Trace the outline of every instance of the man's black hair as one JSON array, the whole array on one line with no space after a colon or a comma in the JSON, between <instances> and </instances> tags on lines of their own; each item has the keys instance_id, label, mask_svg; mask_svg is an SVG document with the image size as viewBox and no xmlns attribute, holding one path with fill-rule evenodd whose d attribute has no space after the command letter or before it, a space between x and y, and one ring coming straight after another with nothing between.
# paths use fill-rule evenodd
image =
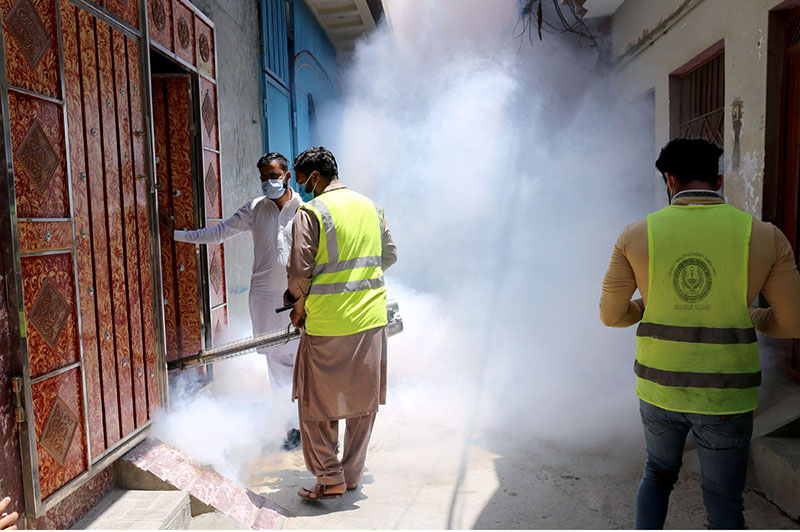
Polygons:
<instances>
[{"instance_id":1,"label":"man's black hair","mask_svg":"<svg viewBox=\"0 0 800 532\"><path fill-rule=\"evenodd\" d=\"M278 161L279 165L284 172L287 172L289 167L287 158L279 153L275 152L267 153L260 158L257 163L257 168L267 167L272 161Z\"/></svg>"},{"instance_id":2,"label":"man's black hair","mask_svg":"<svg viewBox=\"0 0 800 532\"><path fill-rule=\"evenodd\" d=\"M338 177L338 167L335 159L332 153L322 146L308 148L295 159L294 164L295 171L310 175L313 171L317 171L327 180L331 180Z\"/></svg>"},{"instance_id":3,"label":"man's black hair","mask_svg":"<svg viewBox=\"0 0 800 532\"><path fill-rule=\"evenodd\" d=\"M665 178L666 173L673 175L681 185L687 185L694 181L699 181L715 186L719 175L719 160L723 153L723 149L718 145L703 139L674 139L664 146L661 150L655 165Z\"/></svg>"}]
</instances>

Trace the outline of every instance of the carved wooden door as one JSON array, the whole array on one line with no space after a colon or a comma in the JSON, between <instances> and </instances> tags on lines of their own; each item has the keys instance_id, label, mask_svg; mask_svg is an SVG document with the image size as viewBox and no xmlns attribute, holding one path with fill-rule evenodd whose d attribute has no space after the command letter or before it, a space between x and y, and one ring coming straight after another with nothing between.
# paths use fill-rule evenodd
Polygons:
<instances>
[{"instance_id":1,"label":"carved wooden door","mask_svg":"<svg viewBox=\"0 0 800 532\"><path fill-rule=\"evenodd\" d=\"M221 194L218 169L218 153L205 147L210 133L205 124L211 119L216 125L216 106L202 90L209 84L188 74L153 75L152 86L159 212L161 220L161 263L167 361L192 355L207 346L213 323L219 332L223 324L225 308L224 249L222 244L203 246L173 241L172 229L191 230L219 221L221 215ZM200 93L205 97L196 105Z\"/></svg>"},{"instance_id":2,"label":"carved wooden door","mask_svg":"<svg viewBox=\"0 0 800 532\"><path fill-rule=\"evenodd\" d=\"M9 201L8 219L9 247L5 253L10 305L17 305L21 312L8 318L17 336L11 346L15 369L26 510L29 516L37 517L108 464L107 460L144 429L159 402L157 354L151 275L153 266L148 214L148 180L146 168L140 54L141 39L104 16L105 22L67 0L2 0L4 57L8 90L3 92L7 152L10 156L14 187L5 190ZM138 24L138 6L131 2L114 4L115 14L134 27Z\"/></svg>"},{"instance_id":3,"label":"carved wooden door","mask_svg":"<svg viewBox=\"0 0 800 532\"><path fill-rule=\"evenodd\" d=\"M203 348L205 336L202 313L198 253L194 245L172 240L172 229L190 230L197 229L194 194L193 164L194 145L191 88L191 77L187 75L154 76L152 81L153 115L157 167L159 213L161 218L161 258L167 358L171 360L193 354Z\"/></svg>"}]
</instances>

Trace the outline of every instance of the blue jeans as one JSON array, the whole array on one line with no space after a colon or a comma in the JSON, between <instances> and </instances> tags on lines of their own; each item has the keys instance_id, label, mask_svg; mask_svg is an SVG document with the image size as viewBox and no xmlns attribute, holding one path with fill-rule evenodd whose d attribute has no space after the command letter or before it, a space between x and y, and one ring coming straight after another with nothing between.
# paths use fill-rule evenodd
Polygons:
<instances>
[{"instance_id":1,"label":"blue jeans","mask_svg":"<svg viewBox=\"0 0 800 532\"><path fill-rule=\"evenodd\" d=\"M670 493L679 475L686 436L691 429L695 440L701 468L703 500L706 509L709 529L744 529L743 506L743 492L746 480L746 472L753 420L752 412L732 415L705 415L669 411L640 400L640 412L644 428L646 451L646 462L643 477L638 489L635 512L635 529L662 529L666 517Z\"/></svg>"}]
</instances>

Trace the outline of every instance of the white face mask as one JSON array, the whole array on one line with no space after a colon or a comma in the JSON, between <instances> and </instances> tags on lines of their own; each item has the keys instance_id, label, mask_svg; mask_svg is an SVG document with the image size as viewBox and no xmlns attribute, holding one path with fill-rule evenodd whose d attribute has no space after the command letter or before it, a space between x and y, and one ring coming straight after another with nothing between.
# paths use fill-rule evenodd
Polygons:
<instances>
[{"instance_id":1,"label":"white face mask","mask_svg":"<svg viewBox=\"0 0 800 532\"><path fill-rule=\"evenodd\" d=\"M286 187L285 183L283 179L269 179L262 182L262 190L265 196L269 199L278 199L284 194Z\"/></svg>"}]
</instances>

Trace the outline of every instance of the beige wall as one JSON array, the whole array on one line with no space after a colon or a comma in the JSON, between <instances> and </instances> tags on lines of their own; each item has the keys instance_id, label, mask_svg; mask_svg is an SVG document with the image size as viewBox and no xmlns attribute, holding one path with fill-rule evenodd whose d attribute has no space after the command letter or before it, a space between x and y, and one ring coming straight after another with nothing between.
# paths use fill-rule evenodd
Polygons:
<instances>
[{"instance_id":1,"label":"beige wall","mask_svg":"<svg viewBox=\"0 0 800 532\"><path fill-rule=\"evenodd\" d=\"M761 218L763 203L762 198L765 152L765 125L767 82L767 53L768 11L780 4L781 0L626 0L614 16L611 31L614 58L620 58L630 46L641 45L638 54L621 61L616 74L627 97L633 99L655 88L656 146L659 150L670 138L669 74L687 63L720 40L725 40L725 193L728 202ZM740 161L738 171L733 171L732 158L734 138L731 115L731 103L738 98L744 103L740 138ZM658 176L654 200L656 208L666 204L665 187ZM663 23L683 6L682 16L676 16L649 39L642 38Z\"/></svg>"}]
</instances>

